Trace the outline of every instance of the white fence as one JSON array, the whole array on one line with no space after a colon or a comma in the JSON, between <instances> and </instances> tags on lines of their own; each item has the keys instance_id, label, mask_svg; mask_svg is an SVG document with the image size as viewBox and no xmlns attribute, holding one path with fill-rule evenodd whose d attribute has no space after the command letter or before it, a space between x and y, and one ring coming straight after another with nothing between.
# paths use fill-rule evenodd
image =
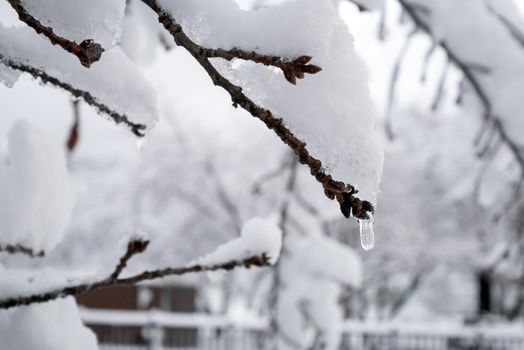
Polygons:
<instances>
[{"instance_id":1,"label":"white fence","mask_svg":"<svg viewBox=\"0 0 524 350\"><path fill-rule=\"evenodd\" d=\"M240 322L224 317L201 314L192 314L170 313L155 311L116 311L84 309L81 312L84 322L98 334L101 350L135 350L156 349L213 350L264 350L270 348L271 338L267 331L268 323L262 320L244 320ZM496 350L524 350L524 327L469 327L457 325L443 325L384 323L364 323L351 321L344 324L341 350Z\"/></svg>"}]
</instances>

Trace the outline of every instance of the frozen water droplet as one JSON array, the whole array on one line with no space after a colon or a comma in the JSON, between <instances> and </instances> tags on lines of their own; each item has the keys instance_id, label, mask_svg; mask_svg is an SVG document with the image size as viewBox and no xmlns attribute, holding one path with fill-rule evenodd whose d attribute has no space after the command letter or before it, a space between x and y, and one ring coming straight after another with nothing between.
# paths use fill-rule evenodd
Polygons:
<instances>
[{"instance_id":1,"label":"frozen water droplet","mask_svg":"<svg viewBox=\"0 0 524 350\"><path fill-rule=\"evenodd\" d=\"M369 220L359 220L360 228L360 237L362 248L367 251L368 251L374 248L375 244L374 230L373 227L374 219L373 217L369 212L370 218Z\"/></svg>"}]
</instances>

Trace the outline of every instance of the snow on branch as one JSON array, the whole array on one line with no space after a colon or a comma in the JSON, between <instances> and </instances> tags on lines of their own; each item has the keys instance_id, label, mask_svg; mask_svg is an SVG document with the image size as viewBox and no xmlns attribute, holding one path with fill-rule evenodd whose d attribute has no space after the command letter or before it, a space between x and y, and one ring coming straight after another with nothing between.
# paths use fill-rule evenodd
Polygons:
<instances>
[{"instance_id":1,"label":"snow on branch","mask_svg":"<svg viewBox=\"0 0 524 350\"><path fill-rule=\"evenodd\" d=\"M226 243L216 248L214 252L199 259L196 262L203 265L216 264L220 262L239 258L243 260L248 259L252 256L259 256L264 257L263 260L270 264L275 264L279 256L282 244L282 231L273 223L260 218L254 218L243 225L240 237Z\"/></svg>"},{"instance_id":2,"label":"snow on branch","mask_svg":"<svg viewBox=\"0 0 524 350\"><path fill-rule=\"evenodd\" d=\"M296 78L301 78L304 73L316 73L321 69L313 65L306 65L309 61L309 56L301 56L291 61L234 49L228 51L222 50L213 50L202 46L196 43L187 36L182 27L170 13L159 5L158 0L141 0L158 15L159 21L172 36L177 45L185 48L198 62L204 69L212 80L214 84L221 87L228 92L235 107L240 106L256 118L262 121L267 127L275 132L280 139L294 151L301 163L308 166L312 175L323 187L326 196L331 199L336 199L339 203L344 216L348 217L353 216L359 219L369 219L368 212L374 212L373 205L368 201L362 200L355 195L359 191L353 186L334 179L331 175L327 173L321 161L312 155L306 146L306 143L296 136L286 125L282 119L274 115L271 110L261 107L245 94L240 86L236 85L219 73L209 60L210 57L219 57L227 59L240 58L271 65L278 67L284 72L285 77L289 82L294 83Z\"/></svg>"},{"instance_id":3,"label":"snow on branch","mask_svg":"<svg viewBox=\"0 0 524 350\"><path fill-rule=\"evenodd\" d=\"M294 59L287 59L277 56L263 55L253 51L246 51L236 48L230 50L202 48L202 54L208 58L222 58L230 61L234 59L240 59L262 64L267 66L271 66L281 69L286 80L292 84L296 85L296 79L302 79L306 73L309 74L314 74L320 72L321 68L312 64L308 64L312 58L311 56L303 55Z\"/></svg>"},{"instance_id":4,"label":"snow on branch","mask_svg":"<svg viewBox=\"0 0 524 350\"><path fill-rule=\"evenodd\" d=\"M21 63L8 59L0 53L0 62L12 69L29 74L35 78L39 79L44 83L58 87L68 92L73 96L77 98L82 98L85 102L94 107L100 112L110 116L113 121L117 124L122 123L129 127L135 136L144 136L145 125L132 122L125 114L121 114L113 110L108 106L102 103L88 91L81 90L68 83L64 82L57 78L48 74L43 70Z\"/></svg>"},{"instance_id":5,"label":"snow on branch","mask_svg":"<svg viewBox=\"0 0 524 350\"><path fill-rule=\"evenodd\" d=\"M81 294L100 289L114 286L133 285L143 281L156 279L171 276L178 276L190 273L209 272L221 270L230 270L240 267L249 268L254 266L259 267L269 266L275 263L278 259L281 247L281 230L273 224L265 220L256 218L251 220L244 225L241 236L220 246L213 252L183 267L171 267L143 272L126 277L119 277L129 261L134 255L144 252L147 248L149 241L134 238L129 241L126 251L120 259L113 272L107 277L94 282L81 283L25 296L12 297L0 300L0 309L7 309L19 306L46 302L57 299Z\"/></svg>"},{"instance_id":6,"label":"snow on branch","mask_svg":"<svg viewBox=\"0 0 524 350\"><path fill-rule=\"evenodd\" d=\"M0 205L0 250L12 254L18 253L34 257L41 256L52 249L60 242L64 235L74 207L74 194L70 178L67 170L65 157L62 144L42 130L24 121L17 121L9 132L6 156L0 158L0 197L2 201Z\"/></svg>"},{"instance_id":7,"label":"snow on branch","mask_svg":"<svg viewBox=\"0 0 524 350\"><path fill-rule=\"evenodd\" d=\"M143 77L136 67L119 47L114 47L106 51L102 59L89 69L80 65L74 57L63 50L50 44L48 40L38 35L28 28L6 28L0 25L0 71L21 72L27 73L47 84L61 88L77 98L82 98L85 102L94 107L101 113L107 115L115 122L125 124L136 136L143 136L147 128L153 126L157 119L157 101L155 91L151 83ZM8 81L9 85L16 80L17 75Z\"/></svg>"},{"instance_id":8,"label":"snow on branch","mask_svg":"<svg viewBox=\"0 0 524 350\"><path fill-rule=\"evenodd\" d=\"M85 39L79 44L57 35L51 27L43 25L41 22L34 17L25 9L20 0L7 0L18 14L20 20L35 30L37 33L42 34L47 37L52 44L57 45L76 56L77 56L83 66L88 67L93 63L98 61L104 51L102 46L91 39Z\"/></svg>"}]
</instances>

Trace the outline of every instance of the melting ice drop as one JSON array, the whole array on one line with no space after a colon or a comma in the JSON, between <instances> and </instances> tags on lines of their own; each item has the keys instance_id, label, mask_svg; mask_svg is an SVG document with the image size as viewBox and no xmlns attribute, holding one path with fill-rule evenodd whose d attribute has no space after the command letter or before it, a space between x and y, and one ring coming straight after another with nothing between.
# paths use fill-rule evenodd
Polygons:
<instances>
[{"instance_id":1,"label":"melting ice drop","mask_svg":"<svg viewBox=\"0 0 524 350\"><path fill-rule=\"evenodd\" d=\"M373 217L371 216L369 220L359 220L360 228L360 237L362 248L367 251L373 249L375 245L375 241L373 225L374 221Z\"/></svg>"}]
</instances>

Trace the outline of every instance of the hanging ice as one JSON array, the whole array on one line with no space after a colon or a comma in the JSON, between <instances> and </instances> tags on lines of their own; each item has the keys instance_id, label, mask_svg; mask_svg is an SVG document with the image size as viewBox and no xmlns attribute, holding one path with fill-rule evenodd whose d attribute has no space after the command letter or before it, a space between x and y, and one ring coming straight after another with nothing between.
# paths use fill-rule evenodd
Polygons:
<instances>
[{"instance_id":1,"label":"hanging ice","mask_svg":"<svg viewBox=\"0 0 524 350\"><path fill-rule=\"evenodd\" d=\"M371 213L368 213L371 219L365 220L359 220L360 228L360 237L362 248L367 251L368 251L374 248L375 244L374 230L373 227L374 219Z\"/></svg>"}]
</instances>

